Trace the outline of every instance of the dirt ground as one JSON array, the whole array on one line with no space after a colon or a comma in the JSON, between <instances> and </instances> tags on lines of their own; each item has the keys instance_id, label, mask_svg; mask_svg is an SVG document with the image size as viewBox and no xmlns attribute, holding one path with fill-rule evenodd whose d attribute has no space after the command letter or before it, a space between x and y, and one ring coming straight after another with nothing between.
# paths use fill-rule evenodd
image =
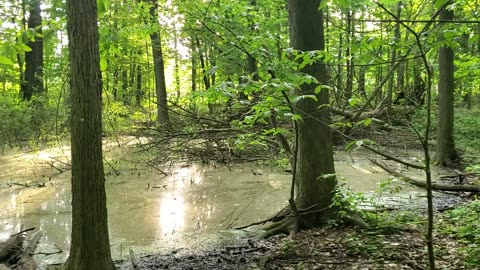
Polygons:
<instances>
[{"instance_id":1,"label":"dirt ground","mask_svg":"<svg viewBox=\"0 0 480 270\"><path fill-rule=\"evenodd\" d=\"M358 230L354 228L334 227L325 227L298 233L295 237L285 236L277 236L267 240L248 240L237 246L219 248L195 254L183 250L162 255L149 255L136 259L137 267L133 269L131 261L122 261L117 263L119 270L142 269L193 269L320 269L428 269L428 264L423 229L417 229L409 227L402 229L385 229ZM475 269L464 264L462 255L459 251L460 246L455 240L448 237L437 235L435 239L437 265L437 269Z\"/></svg>"}]
</instances>

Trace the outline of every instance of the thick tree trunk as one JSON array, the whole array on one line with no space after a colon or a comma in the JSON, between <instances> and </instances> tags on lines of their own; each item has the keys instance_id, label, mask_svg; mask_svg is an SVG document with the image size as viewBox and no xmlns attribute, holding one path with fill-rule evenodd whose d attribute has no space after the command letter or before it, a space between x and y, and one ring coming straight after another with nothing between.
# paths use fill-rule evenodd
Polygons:
<instances>
[{"instance_id":1,"label":"thick tree trunk","mask_svg":"<svg viewBox=\"0 0 480 270\"><path fill-rule=\"evenodd\" d=\"M157 121L161 123L169 122L169 117L167 101L167 95L165 78L164 63L162 48L160 32L156 31L150 35L152 46L152 52L154 64L155 82L155 86L157 97ZM152 5L149 10L150 17L150 21L152 25L158 24L158 3L154 0L150 0Z\"/></svg>"},{"instance_id":2,"label":"thick tree trunk","mask_svg":"<svg viewBox=\"0 0 480 270\"><path fill-rule=\"evenodd\" d=\"M297 95L316 95L317 100L303 99L296 104L297 109L302 118L298 123L298 156L296 164L296 196L295 200L298 208L303 209L314 206L319 209L328 209L332 202L337 183L334 167L331 130L328 124L331 122L329 109L325 105L329 105L329 94L326 88L319 93L315 94L314 90L319 84L303 84L297 91ZM290 35L290 45L295 49L303 51L324 50L323 12L319 8L321 0L288 0ZM320 84L326 85L329 81L324 62L307 66L301 71L314 76ZM317 225L328 216L317 213L302 216L300 222L303 226L308 227Z\"/></svg>"},{"instance_id":3,"label":"thick tree trunk","mask_svg":"<svg viewBox=\"0 0 480 270\"><path fill-rule=\"evenodd\" d=\"M89 270L93 269L106 270L115 269L111 258L108 229L105 184L102 151L102 125L101 102L102 83L99 61L97 14L97 5L95 0L67 0L67 24L69 43L69 53L71 76L70 80L71 98L71 141L72 163L72 235L70 253L64 269L71 270Z\"/></svg>"},{"instance_id":4,"label":"thick tree trunk","mask_svg":"<svg viewBox=\"0 0 480 270\"><path fill-rule=\"evenodd\" d=\"M27 44L31 49L31 51L25 53L25 81L21 83L25 84L22 88L22 96L23 100L30 100L34 93L40 93L44 91L43 80L43 41L42 37L35 37L34 41ZM41 34L42 32L41 28L42 22L40 0L31 0L29 3L29 8L28 29L35 29L35 32Z\"/></svg>"},{"instance_id":5,"label":"thick tree trunk","mask_svg":"<svg viewBox=\"0 0 480 270\"><path fill-rule=\"evenodd\" d=\"M439 98L438 115L437 138L437 144L435 160L437 164L447 166L451 165L458 157L455 147L453 134L454 120L454 53L452 48L444 44L439 50L439 79L438 84ZM440 13L440 20L453 20L454 16L453 11L445 8Z\"/></svg>"}]
</instances>

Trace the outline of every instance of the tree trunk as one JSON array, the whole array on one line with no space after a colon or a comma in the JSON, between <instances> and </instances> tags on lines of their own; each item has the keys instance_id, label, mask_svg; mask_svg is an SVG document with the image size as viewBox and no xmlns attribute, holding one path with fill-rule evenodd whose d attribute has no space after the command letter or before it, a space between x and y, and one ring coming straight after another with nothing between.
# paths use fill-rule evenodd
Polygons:
<instances>
[{"instance_id":1,"label":"tree trunk","mask_svg":"<svg viewBox=\"0 0 480 270\"><path fill-rule=\"evenodd\" d=\"M346 58L347 58L346 65L346 79L345 98L347 102L352 98L353 92L353 88L354 66L353 57L351 49L352 45L352 41L354 37L354 31L352 19L353 17L353 12L350 8L347 11L347 37Z\"/></svg>"},{"instance_id":2,"label":"tree trunk","mask_svg":"<svg viewBox=\"0 0 480 270\"><path fill-rule=\"evenodd\" d=\"M69 55L71 76L70 80L71 98L71 116L72 190L72 237L69 257L63 269L88 270L94 269L105 270L115 269L111 258L108 229L104 169L103 171L101 97L102 87L98 42L99 38L97 22L97 5L95 0L67 0L67 26L69 42Z\"/></svg>"},{"instance_id":3,"label":"tree trunk","mask_svg":"<svg viewBox=\"0 0 480 270\"><path fill-rule=\"evenodd\" d=\"M387 94L387 109L388 115L390 115L392 110L393 95L394 89L394 75L392 74L389 79L388 81ZM395 64L397 60L397 53L396 44L392 49L391 57L391 61L390 68L392 68ZM398 21L395 25L394 38L395 42L399 42L400 36L400 24ZM398 1L397 6L397 12L396 14L397 18L400 18L402 3Z\"/></svg>"},{"instance_id":4,"label":"tree trunk","mask_svg":"<svg viewBox=\"0 0 480 270\"><path fill-rule=\"evenodd\" d=\"M128 92L128 71L125 69L124 69L121 74L122 78L122 93L121 93L123 104L128 105L130 104L130 99L129 101L130 96Z\"/></svg>"},{"instance_id":5,"label":"tree trunk","mask_svg":"<svg viewBox=\"0 0 480 270\"><path fill-rule=\"evenodd\" d=\"M181 96L180 88L181 84L180 73L180 66L178 44L178 36L176 26L174 21L173 25L173 29L174 47L174 75L175 83L176 101L177 105L179 101Z\"/></svg>"},{"instance_id":6,"label":"tree trunk","mask_svg":"<svg viewBox=\"0 0 480 270\"><path fill-rule=\"evenodd\" d=\"M25 81L23 82L25 85L22 89L22 96L23 100L30 100L34 93L40 93L44 91L43 80L43 41L42 37L35 37L34 41L27 44L31 49L31 51L25 53ZM41 28L42 22L40 0L31 0L29 3L29 8L28 29L35 29L35 32L41 34L42 32Z\"/></svg>"},{"instance_id":7,"label":"tree trunk","mask_svg":"<svg viewBox=\"0 0 480 270\"><path fill-rule=\"evenodd\" d=\"M445 166L451 165L458 157L455 147L453 135L454 119L454 53L452 48L444 44L439 50L439 77L438 86L439 98L438 115L437 138L437 144L435 160L437 164ZM440 13L440 20L453 20L454 16L453 11L445 8Z\"/></svg>"},{"instance_id":8,"label":"tree trunk","mask_svg":"<svg viewBox=\"0 0 480 270\"><path fill-rule=\"evenodd\" d=\"M137 65L136 84L136 106L141 107L142 105L142 101L144 93L142 89L142 68L140 64Z\"/></svg>"},{"instance_id":9,"label":"tree trunk","mask_svg":"<svg viewBox=\"0 0 480 270\"><path fill-rule=\"evenodd\" d=\"M314 206L319 209L326 209L331 205L337 184L334 167L331 130L328 125L331 121L329 108L324 105L329 104L329 94L326 88L316 95L314 90L319 84L303 84L297 91L296 95L315 95L319 100L303 99L296 103L297 111L302 117L302 121L298 121L298 152L296 176L296 203L299 210ZM294 49L302 51L324 50L323 12L319 8L321 0L288 0L290 35L290 44ZM325 64L317 62L302 69L301 71L315 77L321 85L326 85L329 81ZM316 213L301 216L301 224L306 227L316 226L328 216Z\"/></svg>"},{"instance_id":10,"label":"tree trunk","mask_svg":"<svg viewBox=\"0 0 480 270\"><path fill-rule=\"evenodd\" d=\"M197 67L196 54L195 56L196 51L195 47L196 47L193 37L191 40L191 89L192 93L196 92L197 86Z\"/></svg>"},{"instance_id":11,"label":"tree trunk","mask_svg":"<svg viewBox=\"0 0 480 270\"><path fill-rule=\"evenodd\" d=\"M152 52L154 64L155 84L156 93L157 97L157 121L161 123L169 122L169 117L167 101L167 95L165 78L164 63L162 48L160 32L156 31L152 33L151 32L150 37L152 45ZM150 17L150 21L152 25L158 24L158 3L154 0L150 0L152 5L149 10Z\"/></svg>"}]
</instances>

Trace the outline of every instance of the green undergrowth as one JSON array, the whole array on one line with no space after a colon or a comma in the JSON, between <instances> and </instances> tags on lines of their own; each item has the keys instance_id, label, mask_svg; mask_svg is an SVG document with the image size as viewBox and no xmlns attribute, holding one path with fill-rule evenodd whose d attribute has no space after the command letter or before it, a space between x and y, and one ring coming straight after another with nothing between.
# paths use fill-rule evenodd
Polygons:
<instances>
[{"instance_id":1,"label":"green undergrowth","mask_svg":"<svg viewBox=\"0 0 480 270\"><path fill-rule=\"evenodd\" d=\"M480 129L480 108L464 109L466 108L456 108L455 113L454 132L454 136L456 147L459 151L469 171L480 173L480 157L478 154L480 151L480 137L476 136L476 135ZM426 110L417 110L414 117L413 126L421 132L425 126ZM437 121L437 117L436 113L432 113L432 137L435 138L436 131L435 129Z\"/></svg>"},{"instance_id":2,"label":"green undergrowth","mask_svg":"<svg viewBox=\"0 0 480 270\"><path fill-rule=\"evenodd\" d=\"M477 199L465 205L449 211L442 216L441 221L437 228L439 229L441 234L447 235L459 240L463 244L459 251L464 254L466 259L465 262L468 264L480 267L480 201L477 197Z\"/></svg>"}]
</instances>

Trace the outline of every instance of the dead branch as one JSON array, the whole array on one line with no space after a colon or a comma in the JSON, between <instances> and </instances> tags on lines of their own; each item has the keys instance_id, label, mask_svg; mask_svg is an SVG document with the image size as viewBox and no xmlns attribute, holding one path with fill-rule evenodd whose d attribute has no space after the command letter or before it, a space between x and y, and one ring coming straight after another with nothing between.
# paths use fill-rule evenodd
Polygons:
<instances>
[{"instance_id":1,"label":"dead branch","mask_svg":"<svg viewBox=\"0 0 480 270\"><path fill-rule=\"evenodd\" d=\"M388 167L388 165L380 163L372 159L371 162L380 167L389 173L401 179L410 184L424 188L427 188L427 183L423 181L415 179L404 174L392 168ZM452 185L444 184L432 183L432 190L444 191L465 192L480 192L480 187L475 185Z\"/></svg>"}]
</instances>

